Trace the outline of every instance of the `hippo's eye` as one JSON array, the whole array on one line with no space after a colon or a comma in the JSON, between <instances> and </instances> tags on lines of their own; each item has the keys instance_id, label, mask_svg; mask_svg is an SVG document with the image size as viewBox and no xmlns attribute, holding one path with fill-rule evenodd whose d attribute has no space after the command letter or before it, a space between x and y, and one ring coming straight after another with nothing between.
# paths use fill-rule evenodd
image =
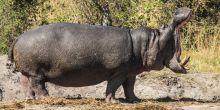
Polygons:
<instances>
[{"instance_id":1,"label":"hippo's eye","mask_svg":"<svg viewBox=\"0 0 220 110\"><path fill-rule=\"evenodd\" d=\"M175 15L177 15L181 12L178 11L176 11Z\"/></svg>"}]
</instances>

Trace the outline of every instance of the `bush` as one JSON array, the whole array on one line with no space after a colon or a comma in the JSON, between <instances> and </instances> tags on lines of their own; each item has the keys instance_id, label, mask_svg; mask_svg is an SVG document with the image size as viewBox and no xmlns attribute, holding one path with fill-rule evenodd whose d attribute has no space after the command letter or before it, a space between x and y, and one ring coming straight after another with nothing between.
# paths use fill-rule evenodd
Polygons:
<instances>
[{"instance_id":1,"label":"bush","mask_svg":"<svg viewBox=\"0 0 220 110\"><path fill-rule=\"evenodd\" d=\"M29 29L42 25L51 23L64 22L69 22L84 23L100 25L102 24L103 12L100 7L106 6L107 5L109 9L111 21L113 26L123 26L135 28L141 26L148 26L153 28L157 28L161 25L167 23L171 18L176 8L185 6L191 8L193 11L193 15L192 19L186 26L182 31L182 41L184 49L197 50L207 48L213 49L213 51L220 47L220 11L220 1L218 0L175 0L80 0L82 1L74 0L9 0L0 0L0 31L1 29L0 38L0 53L7 53L8 47L12 42L14 38L19 36L20 34Z\"/></svg>"}]
</instances>

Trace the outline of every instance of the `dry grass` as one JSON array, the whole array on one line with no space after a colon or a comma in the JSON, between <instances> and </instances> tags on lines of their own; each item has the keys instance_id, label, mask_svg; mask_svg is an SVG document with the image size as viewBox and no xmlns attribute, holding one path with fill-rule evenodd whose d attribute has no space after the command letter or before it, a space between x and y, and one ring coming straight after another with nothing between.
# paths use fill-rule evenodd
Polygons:
<instances>
[{"instance_id":1,"label":"dry grass","mask_svg":"<svg viewBox=\"0 0 220 110\"><path fill-rule=\"evenodd\" d=\"M53 109L60 110L105 110L168 110L173 108L174 106L172 105L175 105L175 107L179 107L189 105L194 103L192 102L168 102L170 103L165 102L147 101L143 101L139 103L133 104L125 103L113 104L109 103L105 103L104 100L90 99L82 98L84 99L71 99L59 98L51 97L48 97L44 98L36 100L17 101L13 101L7 102L9 101L4 102L0 102L0 109L7 110L15 110L19 109L34 110L42 109L47 110L55 110Z\"/></svg>"},{"instance_id":2,"label":"dry grass","mask_svg":"<svg viewBox=\"0 0 220 110\"><path fill-rule=\"evenodd\" d=\"M198 51L184 51L182 56L184 57L187 53L187 56L190 56L191 58L189 63L188 66L189 67L191 72L199 72L216 73L220 73L220 46L219 49L211 50L212 49L208 50L210 49L205 49Z\"/></svg>"}]
</instances>

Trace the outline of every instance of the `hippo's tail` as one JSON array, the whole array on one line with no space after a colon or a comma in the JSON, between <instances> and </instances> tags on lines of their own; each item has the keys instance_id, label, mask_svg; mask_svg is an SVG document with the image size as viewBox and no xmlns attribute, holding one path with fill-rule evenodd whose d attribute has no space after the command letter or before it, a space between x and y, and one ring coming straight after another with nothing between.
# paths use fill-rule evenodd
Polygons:
<instances>
[{"instance_id":1,"label":"hippo's tail","mask_svg":"<svg viewBox=\"0 0 220 110\"><path fill-rule=\"evenodd\" d=\"M18 40L18 38L16 38L11 45L9 49L8 56L8 60L6 64L7 69L13 70L12 71L14 74L16 72L15 69L14 59L14 55L13 51L14 47Z\"/></svg>"}]
</instances>

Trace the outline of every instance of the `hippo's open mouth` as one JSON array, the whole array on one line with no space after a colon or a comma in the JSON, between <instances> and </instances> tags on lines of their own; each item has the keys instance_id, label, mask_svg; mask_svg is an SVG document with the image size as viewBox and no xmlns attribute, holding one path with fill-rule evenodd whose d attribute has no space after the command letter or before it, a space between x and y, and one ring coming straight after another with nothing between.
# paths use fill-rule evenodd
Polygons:
<instances>
[{"instance_id":1,"label":"hippo's open mouth","mask_svg":"<svg viewBox=\"0 0 220 110\"><path fill-rule=\"evenodd\" d=\"M180 56L181 58L181 51L182 53L181 49L180 34L180 28L183 27L184 24L189 21L192 15L192 14L191 10L190 13L189 13L187 18L181 22L182 23L178 25L175 30L176 35L175 40L175 53L177 62L179 63L182 68L182 70L183 68L185 72L185 65L189 62L190 58L189 56L184 58L181 62Z\"/></svg>"}]
</instances>

